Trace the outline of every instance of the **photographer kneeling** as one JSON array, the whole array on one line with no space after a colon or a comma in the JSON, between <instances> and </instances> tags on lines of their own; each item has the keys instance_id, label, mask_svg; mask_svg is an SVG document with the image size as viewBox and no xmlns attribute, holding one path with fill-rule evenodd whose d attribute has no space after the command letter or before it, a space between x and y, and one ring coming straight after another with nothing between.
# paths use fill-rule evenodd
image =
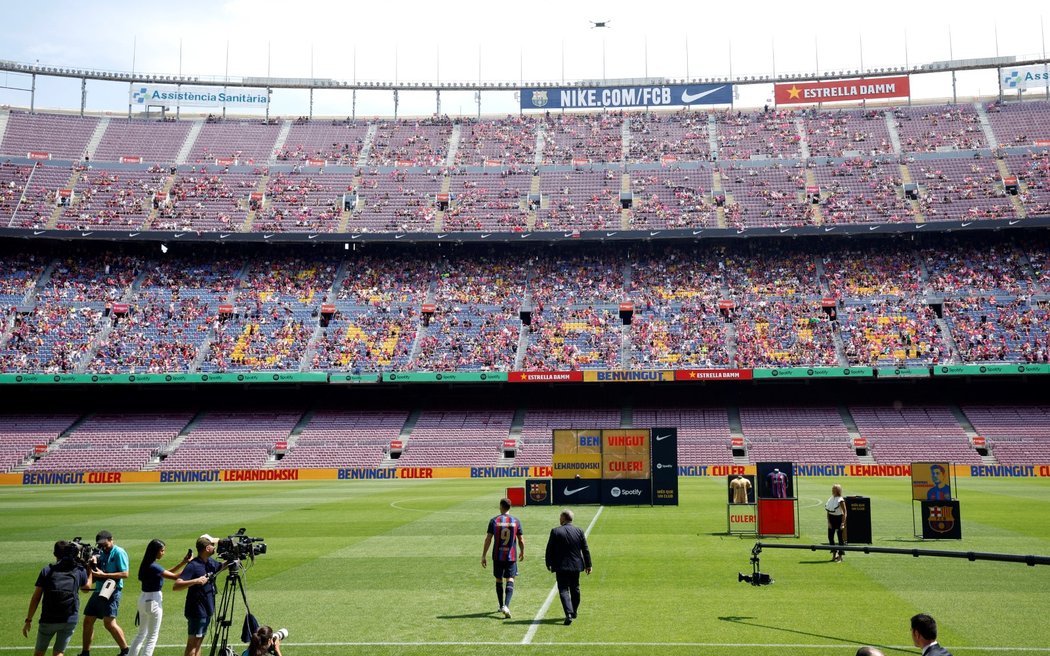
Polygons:
<instances>
[{"instance_id":1,"label":"photographer kneeling","mask_svg":"<svg viewBox=\"0 0 1050 656\"><path fill-rule=\"evenodd\" d=\"M280 648L280 641L288 635L287 629L280 629L276 632L270 627L266 625L262 625L252 634L249 646L242 654L242 656L282 656Z\"/></svg>"}]
</instances>

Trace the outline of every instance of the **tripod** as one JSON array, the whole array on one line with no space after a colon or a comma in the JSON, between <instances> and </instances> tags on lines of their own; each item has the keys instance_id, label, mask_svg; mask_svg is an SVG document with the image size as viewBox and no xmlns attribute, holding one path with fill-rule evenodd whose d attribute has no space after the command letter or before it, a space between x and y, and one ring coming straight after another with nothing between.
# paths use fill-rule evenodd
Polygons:
<instances>
[{"instance_id":1,"label":"tripod","mask_svg":"<svg viewBox=\"0 0 1050 656\"><path fill-rule=\"evenodd\" d=\"M233 613L238 592L243 602L246 615L250 615L250 610L241 573L242 568L239 560L231 560L226 565L228 572L216 610L216 618L213 635L210 656L231 656L235 651L229 647L228 640L229 631L233 621Z\"/></svg>"}]
</instances>

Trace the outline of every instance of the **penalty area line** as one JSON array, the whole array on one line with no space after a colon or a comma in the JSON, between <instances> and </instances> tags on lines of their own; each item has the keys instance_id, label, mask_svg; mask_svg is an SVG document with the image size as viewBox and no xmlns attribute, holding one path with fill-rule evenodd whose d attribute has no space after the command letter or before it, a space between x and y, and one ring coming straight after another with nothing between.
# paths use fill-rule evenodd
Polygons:
<instances>
[{"instance_id":1,"label":"penalty area line","mask_svg":"<svg viewBox=\"0 0 1050 656\"><path fill-rule=\"evenodd\" d=\"M558 595L557 583L552 588L546 599L534 618L520 644L526 645L531 644L543 618L546 614L553 601ZM592 519L585 531L585 536L589 537L592 529L602 512L605 506L599 506L598 510Z\"/></svg>"}]
</instances>

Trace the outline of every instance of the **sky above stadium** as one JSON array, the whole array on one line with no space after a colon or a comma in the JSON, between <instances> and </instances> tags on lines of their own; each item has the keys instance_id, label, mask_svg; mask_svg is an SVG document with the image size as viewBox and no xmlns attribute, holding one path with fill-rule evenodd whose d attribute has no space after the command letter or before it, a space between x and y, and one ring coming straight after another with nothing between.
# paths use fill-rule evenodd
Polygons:
<instances>
[{"instance_id":1,"label":"sky above stadium","mask_svg":"<svg viewBox=\"0 0 1050 656\"><path fill-rule=\"evenodd\" d=\"M922 2L891 0L876 2L673 2L661 0L555 2L540 0L510 3L402 0L398 2L295 2L263 0L189 1L170 4L115 1L92 3L61 1L9 4L0 23L0 59L62 67L218 78L256 76L335 79L350 82L500 82L519 83L658 77L675 79L817 72L913 65L945 60L1013 55L1021 59L1044 57L1046 3L1022 0L1002 6L973 2ZM37 79L36 108L80 109L80 80L41 77ZM129 87L123 83L89 82L87 90L87 111L127 112ZM956 88L960 99L998 92L995 71L959 73ZM28 107L30 76L0 73L0 105ZM347 91L315 91L313 113L322 116L351 114L351 94ZM309 113L308 92L278 89L272 97L271 114L285 116ZM364 91L357 93L357 115L393 115L393 94L389 91ZM950 74L920 75L911 82L914 97L951 97ZM437 105L433 92L401 92L398 113L404 116L433 114ZM513 91L483 92L480 111L488 115L518 112ZM442 113L473 116L478 110L473 92L443 92ZM739 106L760 106L772 96L771 84L740 87ZM593 22L607 22L607 28L593 28Z\"/></svg>"}]
</instances>

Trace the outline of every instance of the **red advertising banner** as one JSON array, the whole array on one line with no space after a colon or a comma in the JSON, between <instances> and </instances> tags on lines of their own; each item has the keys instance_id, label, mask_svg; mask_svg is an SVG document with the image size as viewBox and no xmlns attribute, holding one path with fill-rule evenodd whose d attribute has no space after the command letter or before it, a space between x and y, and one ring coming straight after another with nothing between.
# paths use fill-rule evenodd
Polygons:
<instances>
[{"instance_id":1,"label":"red advertising banner","mask_svg":"<svg viewBox=\"0 0 1050 656\"><path fill-rule=\"evenodd\" d=\"M284 440L275 442L275 449L280 451L287 450L288 446L288 442Z\"/></svg>"},{"instance_id":2,"label":"red advertising banner","mask_svg":"<svg viewBox=\"0 0 1050 656\"><path fill-rule=\"evenodd\" d=\"M675 370L675 380L680 381L695 380L693 381L710 380L752 380L752 370L748 369L691 369L687 370Z\"/></svg>"},{"instance_id":3,"label":"red advertising banner","mask_svg":"<svg viewBox=\"0 0 1050 656\"><path fill-rule=\"evenodd\" d=\"M986 438L982 436L975 436L972 441L973 445L976 447L982 447L986 446Z\"/></svg>"},{"instance_id":4,"label":"red advertising banner","mask_svg":"<svg viewBox=\"0 0 1050 656\"><path fill-rule=\"evenodd\" d=\"M867 439L863 437L853 438L853 446L856 448L863 448L867 447Z\"/></svg>"},{"instance_id":5,"label":"red advertising banner","mask_svg":"<svg viewBox=\"0 0 1050 656\"><path fill-rule=\"evenodd\" d=\"M512 371L508 373L508 382L517 383L538 383L561 382L583 382L583 372L579 371L563 371L559 372L551 371Z\"/></svg>"},{"instance_id":6,"label":"red advertising banner","mask_svg":"<svg viewBox=\"0 0 1050 656\"><path fill-rule=\"evenodd\" d=\"M621 302L619 305L619 312L634 312L634 303L630 301L626 302Z\"/></svg>"},{"instance_id":7,"label":"red advertising banner","mask_svg":"<svg viewBox=\"0 0 1050 656\"><path fill-rule=\"evenodd\" d=\"M318 159L308 158L306 161L307 166L314 167L322 167L326 165L327 161L323 159Z\"/></svg>"},{"instance_id":8,"label":"red advertising banner","mask_svg":"<svg viewBox=\"0 0 1050 656\"><path fill-rule=\"evenodd\" d=\"M218 309L220 314L232 314L234 309L232 304L220 304Z\"/></svg>"},{"instance_id":9,"label":"red advertising banner","mask_svg":"<svg viewBox=\"0 0 1050 656\"><path fill-rule=\"evenodd\" d=\"M485 159L482 166L489 167L498 167L502 165L501 160L493 159Z\"/></svg>"},{"instance_id":10,"label":"red advertising banner","mask_svg":"<svg viewBox=\"0 0 1050 656\"><path fill-rule=\"evenodd\" d=\"M1046 147L1050 146L1050 140L1040 140L1036 139L1038 140L1034 140L1034 145L1038 147Z\"/></svg>"},{"instance_id":11,"label":"red advertising banner","mask_svg":"<svg viewBox=\"0 0 1050 656\"><path fill-rule=\"evenodd\" d=\"M73 193L73 189L58 189L58 196L61 198L68 198L72 197Z\"/></svg>"},{"instance_id":12,"label":"red advertising banner","mask_svg":"<svg viewBox=\"0 0 1050 656\"><path fill-rule=\"evenodd\" d=\"M729 300L719 300L718 305L719 309L734 309L736 306L735 301Z\"/></svg>"},{"instance_id":13,"label":"red advertising banner","mask_svg":"<svg viewBox=\"0 0 1050 656\"><path fill-rule=\"evenodd\" d=\"M129 303L113 303L111 309L114 314L127 314L129 310Z\"/></svg>"},{"instance_id":14,"label":"red advertising banner","mask_svg":"<svg viewBox=\"0 0 1050 656\"><path fill-rule=\"evenodd\" d=\"M778 105L789 104L869 100L905 97L910 96L910 80L908 76L896 76L865 79L839 80L823 82L811 81L780 83L775 85L775 101Z\"/></svg>"},{"instance_id":15,"label":"red advertising banner","mask_svg":"<svg viewBox=\"0 0 1050 656\"><path fill-rule=\"evenodd\" d=\"M324 314L334 314L336 308L335 304L327 303L323 303L321 306L321 312Z\"/></svg>"},{"instance_id":16,"label":"red advertising banner","mask_svg":"<svg viewBox=\"0 0 1050 656\"><path fill-rule=\"evenodd\" d=\"M51 156L50 152L36 151L29 151L27 154L27 158L33 160L50 160Z\"/></svg>"},{"instance_id":17,"label":"red advertising banner","mask_svg":"<svg viewBox=\"0 0 1050 656\"><path fill-rule=\"evenodd\" d=\"M740 437L731 437L731 447L744 447L744 438Z\"/></svg>"},{"instance_id":18,"label":"red advertising banner","mask_svg":"<svg viewBox=\"0 0 1050 656\"><path fill-rule=\"evenodd\" d=\"M215 158L215 164L221 166L227 166L239 164L237 158L226 157L224 158Z\"/></svg>"},{"instance_id":19,"label":"red advertising banner","mask_svg":"<svg viewBox=\"0 0 1050 656\"><path fill-rule=\"evenodd\" d=\"M436 310L436 304L424 303L426 304L422 304L421 311L425 314L433 314Z\"/></svg>"},{"instance_id":20,"label":"red advertising banner","mask_svg":"<svg viewBox=\"0 0 1050 656\"><path fill-rule=\"evenodd\" d=\"M390 448L393 449L402 449L403 447L403 441L399 440L392 440L390 443Z\"/></svg>"},{"instance_id":21,"label":"red advertising banner","mask_svg":"<svg viewBox=\"0 0 1050 656\"><path fill-rule=\"evenodd\" d=\"M516 446L516 441L511 439L506 439L504 440L503 441L503 446L505 449L510 448L515 448Z\"/></svg>"},{"instance_id":22,"label":"red advertising banner","mask_svg":"<svg viewBox=\"0 0 1050 656\"><path fill-rule=\"evenodd\" d=\"M142 157L138 156L126 155L119 158L120 163L137 164L142 163Z\"/></svg>"}]
</instances>

